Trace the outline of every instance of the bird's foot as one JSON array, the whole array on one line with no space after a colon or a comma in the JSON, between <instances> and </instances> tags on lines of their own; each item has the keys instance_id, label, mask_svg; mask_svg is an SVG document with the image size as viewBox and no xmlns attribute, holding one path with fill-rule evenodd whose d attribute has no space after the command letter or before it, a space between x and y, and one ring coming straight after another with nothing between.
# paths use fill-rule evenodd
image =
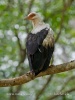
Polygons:
<instances>
[{"instance_id":1,"label":"bird's foot","mask_svg":"<svg viewBox=\"0 0 75 100\"><path fill-rule=\"evenodd\" d=\"M33 76L35 76L35 72L32 70L30 71Z\"/></svg>"},{"instance_id":2,"label":"bird's foot","mask_svg":"<svg viewBox=\"0 0 75 100\"><path fill-rule=\"evenodd\" d=\"M51 68L55 66L51 65L48 67Z\"/></svg>"},{"instance_id":3,"label":"bird's foot","mask_svg":"<svg viewBox=\"0 0 75 100\"><path fill-rule=\"evenodd\" d=\"M34 71L30 70L32 71L27 72L26 75L30 77L32 78L30 79L34 79L35 75Z\"/></svg>"}]
</instances>

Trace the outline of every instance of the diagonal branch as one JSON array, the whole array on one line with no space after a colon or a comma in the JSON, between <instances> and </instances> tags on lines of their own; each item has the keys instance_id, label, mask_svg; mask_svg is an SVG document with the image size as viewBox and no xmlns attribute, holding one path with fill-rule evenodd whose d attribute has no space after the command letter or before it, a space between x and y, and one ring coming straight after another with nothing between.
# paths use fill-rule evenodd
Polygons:
<instances>
[{"instance_id":1,"label":"diagonal branch","mask_svg":"<svg viewBox=\"0 0 75 100\"><path fill-rule=\"evenodd\" d=\"M30 13L33 6L35 0L30 0L28 6L27 15ZM27 21L25 25L26 27L26 32L29 33L29 28L27 27L28 23Z\"/></svg>"},{"instance_id":2,"label":"diagonal branch","mask_svg":"<svg viewBox=\"0 0 75 100\"><path fill-rule=\"evenodd\" d=\"M75 60L67 63L66 63L58 65L53 65L49 66L49 68L45 71L40 73L39 75L35 76L30 72L18 77L14 78L4 79L0 80L0 87L4 87L11 86L20 85L28 82L38 77L44 76L47 75L54 74L67 71L74 69L75 69Z\"/></svg>"},{"instance_id":3,"label":"diagonal branch","mask_svg":"<svg viewBox=\"0 0 75 100\"><path fill-rule=\"evenodd\" d=\"M63 8L61 12L62 12L62 14L60 24L60 28L57 36L55 41L56 43L59 38L60 37L63 26L64 18L65 18L65 14L67 10L71 5L74 0L69 0L66 4L64 0L63 0Z\"/></svg>"},{"instance_id":4,"label":"diagonal branch","mask_svg":"<svg viewBox=\"0 0 75 100\"><path fill-rule=\"evenodd\" d=\"M64 85L62 86L60 91L64 90L64 89L68 84L69 82L74 80L75 78L75 76L72 76L67 79L66 80L64 83Z\"/></svg>"},{"instance_id":5,"label":"diagonal branch","mask_svg":"<svg viewBox=\"0 0 75 100\"><path fill-rule=\"evenodd\" d=\"M53 100L58 97L58 96L62 96L71 92L75 91L75 88L62 92L62 91L68 83L70 81L75 79L75 76L72 76L68 78L60 90L61 91L58 91L57 95L54 95L47 98L49 100ZM62 94L63 95L61 95L61 94Z\"/></svg>"},{"instance_id":6,"label":"diagonal branch","mask_svg":"<svg viewBox=\"0 0 75 100\"><path fill-rule=\"evenodd\" d=\"M59 92L58 95L55 95L49 98L46 99L48 100L53 100L58 97L60 96L69 95L69 93L74 92L75 92L75 87L71 89L64 92Z\"/></svg>"},{"instance_id":7,"label":"diagonal branch","mask_svg":"<svg viewBox=\"0 0 75 100\"><path fill-rule=\"evenodd\" d=\"M39 96L43 93L45 89L51 81L53 77L53 75L50 75L52 76L48 76L50 77L48 78L46 83L41 90L42 91L38 91L40 92L38 93L35 100L39 100Z\"/></svg>"}]
</instances>

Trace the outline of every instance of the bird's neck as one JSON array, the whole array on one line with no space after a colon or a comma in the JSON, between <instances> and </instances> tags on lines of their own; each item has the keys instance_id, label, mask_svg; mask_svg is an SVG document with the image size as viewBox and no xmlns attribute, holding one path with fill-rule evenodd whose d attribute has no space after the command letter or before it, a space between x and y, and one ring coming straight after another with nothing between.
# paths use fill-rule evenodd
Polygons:
<instances>
[{"instance_id":1,"label":"bird's neck","mask_svg":"<svg viewBox=\"0 0 75 100\"><path fill-rule=\"evenodd\" d=\"M45 28L46 26L46 25L43 21L39 19L40 20L36 19L38 20L34 20L32 21L33 27L32 33L34 34L38 34L36 33L38 32Z\"/></svg>"},{"instance_id":2,"label":"bird's neck","mask_svg":"<svg viewBox=\"0 0 75 100\"><path fill-rule=\"evenodd\" d=\"M44 22L40 19L36 19L32 21L33 27L33 29L38 27L39 26L44 25Z\"/></svg>"}]
</instances>

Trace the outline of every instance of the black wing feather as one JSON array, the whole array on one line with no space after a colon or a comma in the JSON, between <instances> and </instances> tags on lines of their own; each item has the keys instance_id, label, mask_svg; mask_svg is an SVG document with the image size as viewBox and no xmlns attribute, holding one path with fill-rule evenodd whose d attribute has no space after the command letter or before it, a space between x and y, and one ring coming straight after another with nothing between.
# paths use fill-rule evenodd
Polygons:
<instances>
[{"instance_id":1,"label":"black wing feather","mask_svg":"<svg viewBox=\"0 0 75 100\"><path fill-rule=\"evenodd\" d=\"M37 49L38 47L37 41L36 41L38 37L37 36L37 35L30 33L27 38L26 46L27 50L27 52L29 55L33 55Z\"/></svg>"},{"instance_id":2,"label":"black wing feather","mask_svg":"<svg viewBox=\"0 0 75 100\"><path fill-rule=\"evenodd\" d=\"M39 44L40 46L48 33L49 29L46 28L42 30L36 34L34 34L30 33L27 38L26 46L28 54L29 54L33 55L36 51L39 46Z\"/></svg>"},{"instance_id":3,"label":"black wing feather","mask_svg":"<svg viewBox=\"0 0 75 100\"><path fill-rule=\"evenodd\" d=\"M44 68L42 68L45 63L45 62L47 58L46 57L48 54L48 50L45 50L47 49L43 46L42 45L43 40L44 40L48 33L49 29L47 28L46 28L42 30L36 34L33 34L31 33L28 35L26 45L28 58L30 67L30 70L33 70L37 76L37 74Z\"/></svg>"}]
</instances>

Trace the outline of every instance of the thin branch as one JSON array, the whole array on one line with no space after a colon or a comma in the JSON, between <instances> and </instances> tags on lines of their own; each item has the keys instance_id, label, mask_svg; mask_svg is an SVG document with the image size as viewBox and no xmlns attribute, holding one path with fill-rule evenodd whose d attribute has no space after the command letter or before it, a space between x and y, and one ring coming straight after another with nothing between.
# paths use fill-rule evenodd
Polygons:
<instances>
[{"instance_id":1,"label":"thin branch","mask_svg":"<svg viewBox=\"0 0 75 100\"><path fill-rule=\"evenodd\" d=\"M0 73L2 73L2 75L5 79L6 77L6 75L4 70L0 70Z\"/></svg>"},{"instance_id":2,"label":"thin branch","mask_svg":"<svg viewBox=\"0 0 75 100\"><path fill-rule=\"evenodd\" d=\"M44 76L47 75L54 74L67 71L74 69L75 69L75 60L67 63L66 63L58 65L53 65L49 66L49 67L46 71L42 72L36 76L35 76L30 72L18 77L14 78L4 79L0 80L0 87L4 87L11 86L20 85L28 82L38 77Z\"/></svg>"},{"instance_id":3,"label":"thin branch","mask_svg":"<svg viewBox=\"0 0 75 100\"><path fill-rule=\"evenodd\" d=\"M35 0L30 0L29 3L28 10L27 14L29 14L33 5L33 4Z\"/></svg>"},{"instance_id":4,"label":"thin branch","mask_svg":"<svg viewBox=\"0 0 75 100\"><path fill-rule=\"evenodd\" d=\"M35 0L30 0L28 6L27 16L31 11L31 9ZM27 21L25 25L26 26L25 29L26 27L26 32L29 33L29 28L27 27L28 23Z\"/></svg>"},{"instance_id":5,"label":"thin branch","mask_svg":"<svg viewBox=\"0 0 75 100\"><path fill-rule=\"evenodd\" d=\"M22 48L19 37L18 38L18 34L19 33L15 32L15 37L16 35L18 42L17 40L19 48L22 49Z\"/></svg>"},{"instance_id":6,"label":"thin branch","mask_svg":"<svg viewBox=\"0 0 75 100\"><path fill-rule=\"evenodd\" d=\"M73 76L69 77L66 81L65 83L64 81L64 84L61 89L60 91L62 91L70 81L75 79L75 76Z\"/></svg>"},{"instance_id":7,"label":"thin branch","mask_svg":"<svg viewBox=\"0 0 75 100\"><path fill-rule=\"evenodd\" d=\"M55 95L49 98L46 99L48 100L53 100L58 97L60 96L64 96L65 94L65 96L69 94L70 93L75 91L75 88L73 88L64 92L62 92L56 93L59 95Z\"/></svg>"},{"instance_id":8,"label":"thin branch","mask_svg":"<svg viewBox=\"0 0 75 100\"><path fill-rule=\"evenodd\" d=\"M68 3L64 3L66 2L63 0L63 4L64 2L63 6L64 4L62 11L62 15L60 23L60 27L59 32L55 40L56 43L59 38L61 34L61 31L63 27L64 17L65 19L65 13L66 11L71 5L74 0L69 0Z\"/></svg>"},{"instance_id":9,"label":"thin branch","mask_svg":"<svg viewBox=\"0 0 75 100\"><path fill-rule=\"evenodd\" d=\"M53 75L50 75L52 76L48 76L50 77L48 78L46 83L41 90L42 91L38 91L40 92L38 93L35 100L38 100L40 95L44 92L45 89L48 85L52 79Z\"/></svg>"},{"instance_id":10,"label":"thin branch","mask_svg":"<svg viewBox=\"0 0 75 100\"><path fill-rule=\"evenodd\" d=\"M61 94L60 93L64 95L65 94L67 93L65 92L66 93L62 93L62 91L68 83L70 81L75 79L75 76L70 76L72 77L69 77L61 88L57 94ZM55 95L51 97L48 97L49 100L51 100L61 95ZM70 91L73 89L69 90Z\"/></svg>"},{"instance_id":11,"label":"thin branch","mask_svg":"<svg viewBox=\"0 0 75 100\"><path fill-rule=\"evenodd\" d=\"M25 62L24 61L26 56L26 49L22 47L21 42L20 44L20 40L18 36L17 30L15 30L15 35L17 38L17 42L19 47L20 53L20 59L18 67L21 63Z\"/></svg>"}]
</instances>

